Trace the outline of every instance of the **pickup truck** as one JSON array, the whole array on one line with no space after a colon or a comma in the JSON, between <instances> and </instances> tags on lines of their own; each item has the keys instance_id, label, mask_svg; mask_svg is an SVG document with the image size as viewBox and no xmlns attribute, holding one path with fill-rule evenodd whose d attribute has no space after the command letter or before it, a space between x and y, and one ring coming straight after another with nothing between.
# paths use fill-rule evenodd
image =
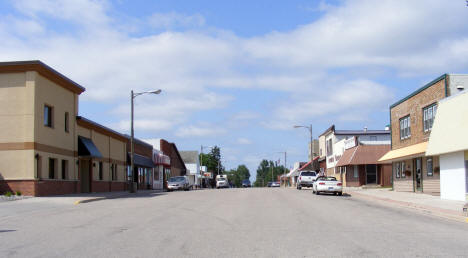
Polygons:
<instances>
[{"instance_id":1,"label":"pickup truck","mask_svg":"<svg viewBox=\"0 0 468 258\"><path fill-rule=\"evenodd\" d=\"M313 171L301 171L298 177L297 184L297 189L300 190L301 190L302 187L313 187L313 184L314 182L317 178L317 173Z\"/></svg>"}]
</instances>

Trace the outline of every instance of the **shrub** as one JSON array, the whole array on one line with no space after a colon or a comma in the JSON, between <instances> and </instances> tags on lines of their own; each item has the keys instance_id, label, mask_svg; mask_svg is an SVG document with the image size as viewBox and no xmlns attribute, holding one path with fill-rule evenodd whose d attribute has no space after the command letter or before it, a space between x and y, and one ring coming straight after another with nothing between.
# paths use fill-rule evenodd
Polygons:
<instances>
[{"instance_id":1,"label":"shrub","mask_svg":"<svg viewBox=\"0 0 468 258\"><path fill-rule=\"evenodd\" d=\"M6 197L11 197L12 195L13 194L9 191L8 190L5 194Z\"/></svg>"},{"instance_id":2,"label":"shrub","mask_svg":"<svg viewBox=\"0 0 468 258\"><path fill-rule=\"evenodd\" d=\"M16 194L17 196L21 196L22 194L20 191L16 191Z\"/></svg>"}]
</instances>

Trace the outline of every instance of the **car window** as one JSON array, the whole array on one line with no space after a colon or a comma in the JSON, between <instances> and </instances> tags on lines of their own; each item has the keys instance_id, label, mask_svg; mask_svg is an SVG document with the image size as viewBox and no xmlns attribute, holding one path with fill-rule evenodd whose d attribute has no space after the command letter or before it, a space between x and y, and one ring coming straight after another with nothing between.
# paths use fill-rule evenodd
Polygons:
<instances>
[{"instance_id":1,"label":"car window","mask_svg":"<svg viewBox=\"0 0 468 258\"><path fill-rule=\"evenodd\" d=\"M316 176L316 172L303 172L302 171L301 176Z\"/></svg>"}]
</instances>

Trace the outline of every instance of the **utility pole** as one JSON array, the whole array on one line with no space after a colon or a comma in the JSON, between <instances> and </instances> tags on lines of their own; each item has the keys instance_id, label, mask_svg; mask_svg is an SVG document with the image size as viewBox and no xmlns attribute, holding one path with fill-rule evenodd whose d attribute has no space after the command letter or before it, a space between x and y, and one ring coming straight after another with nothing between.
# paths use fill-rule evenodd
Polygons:
<instances>
[{"instance_id":1,"label":"utility pole","mask_svg":"<svg viewBox=\"0 0 468 258\"><path fill-rule=\"evenodd\" d=\"M313 161L314 155L314 144L313 137L312 124L309 125L311 126L295 125L292 127L297 128L304 128L309 129L310 135L310 142L311 140L310 149L310 161Z\"/></svg>"}]
</instances>

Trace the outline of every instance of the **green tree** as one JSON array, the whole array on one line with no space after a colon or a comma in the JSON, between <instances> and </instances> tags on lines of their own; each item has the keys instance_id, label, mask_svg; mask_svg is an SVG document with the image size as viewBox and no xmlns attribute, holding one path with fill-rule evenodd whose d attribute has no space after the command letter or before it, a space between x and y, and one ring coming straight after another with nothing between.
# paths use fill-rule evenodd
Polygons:
<instances>
[{"instance_id":1,"label":"green tree","mask_svg":"<svg viewBox=\"0 0 468 258\"><path fill-rule=\"evenodd\" d=\"M283 174L285 169L284 170L284 166L277 166L275 162L266 160L262 160L259 165L257 169L257 173L256 180L254 183L255 188L256 187L263 187L267 186L267 183L272 181L276 181L278 180L278 176Z\"/></svg>"},{"instance_id":2,"label":"green tree","mask_svg":"<svg viewBox=\"0 0 468 258\"><path fill-rule=\"evenodd\" d=\"M201 166L206 166L208 172L212 172L213 174L213 179L217 176L219 171L220 175L224 172L224 168L221 161L221 151L219 147L218 146L214 146L208 154L201 153L199 157ZM211 184L214 185L214 180L213 180L212 180Z\"/></svg>"},{"instance_id":3,"label":"green tree","mask_svg":"<svg viewBox=\"0 0 468 258\"><path fill-rule=\"evenodd\" d=\"M237 187L241 187L242 185L242 180L251 178L250 177L250 172L246 166L244 165L240 165L236 168L238 169L232 169L224 173L227 174L229 182L233 184L233 185Z\"/></svg>"}]
</instances>

